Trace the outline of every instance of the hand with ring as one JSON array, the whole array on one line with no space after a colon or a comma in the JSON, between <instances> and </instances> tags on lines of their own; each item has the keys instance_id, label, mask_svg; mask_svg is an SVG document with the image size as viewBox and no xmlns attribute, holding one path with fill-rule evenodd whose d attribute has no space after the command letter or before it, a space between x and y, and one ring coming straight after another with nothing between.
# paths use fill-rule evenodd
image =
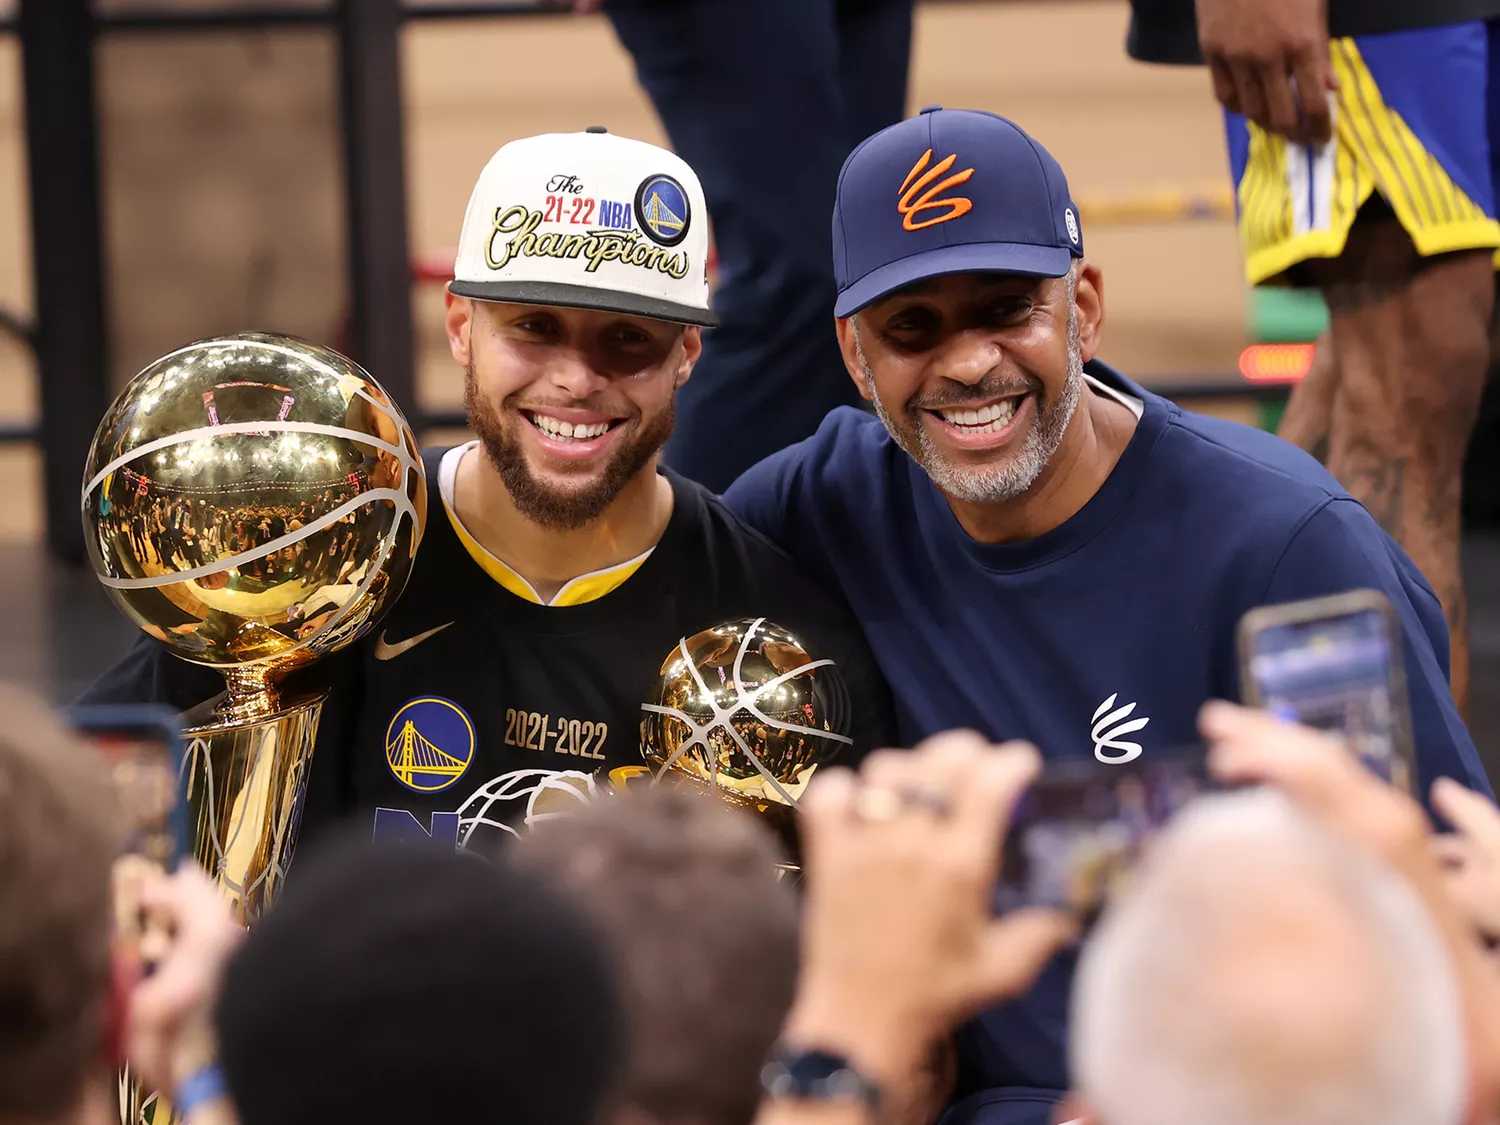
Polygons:
<instances>
[{"instance_id":1,"label":"hand with ring","mask_svg":"<svg viewBox=\"0 0 1500 1125\"><path fill-rule=\"evenodd\" d=\"M976 1011L1025 990L1050 957L1076 933L1073 922L1058 912L1022 909L997 920L991 906L1009 819L1020 796L1039 770L1041 757L1029 744L995 746L971 731L935 736L911 751L883 750L868 757L858 774L834 769L818 775L798 807L806 872L802 982L785 1032L791 1039L844 1053L874 1080L898 1082L919 1068L930 1047Z\"/></svg>"},{"instance_id":2,"label":"hand with ring","mask_svg":"<svg viewBox=\"0 0 1500 1125\"><path fill-rule=\"evenodd\" d=\"M951 803L943 793L926 789L894 789L866 785L859 788L856 795L855 810L859 817L868 821L891 821L904 812L921 810L936 816L946 816L951 810Z\"/></svg>"}]
</instances>

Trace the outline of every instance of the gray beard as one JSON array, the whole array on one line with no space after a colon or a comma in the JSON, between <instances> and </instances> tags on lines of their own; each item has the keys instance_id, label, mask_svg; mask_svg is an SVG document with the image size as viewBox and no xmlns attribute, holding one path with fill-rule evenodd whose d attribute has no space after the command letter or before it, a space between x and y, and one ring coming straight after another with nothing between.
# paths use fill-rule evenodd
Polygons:
<instances>
[{"instance_id":1,"label":"gray beard","mask_svg":"<svg viewBox=\"0 0 1500 1125\"><path fill-rule=\"evenodd\" d=\"M874 391L874 374L856 340L856 349L876 413L895 442L922 467L941 491L949 497L971 503L996 503L1011 500L1026 493L1034 484L1057 451L1080 400L1084 384L1079 325L1075 308L1070 314L1068 329L1069 372L1059 395L1050 401L1039 391L1036 416L1020 450L1006 462L992 466L960 466L949 461L934 443L919 415L921 408L907 408L905 425L898 425Z\"/></svg>"}]
</instances>

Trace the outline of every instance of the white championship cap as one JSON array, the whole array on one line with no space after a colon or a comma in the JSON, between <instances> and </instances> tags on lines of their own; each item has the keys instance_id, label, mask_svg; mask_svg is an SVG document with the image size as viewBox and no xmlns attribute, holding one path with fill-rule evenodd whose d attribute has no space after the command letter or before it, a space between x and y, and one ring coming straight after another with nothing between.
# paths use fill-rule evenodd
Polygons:
<instances>
[{"instance_id":1,"label":"white championship cap","mask_svg":"<svg viewBox=\"0 0 1500 1125\"><path fill-rule=\"evenodd\" d=\"M474 189L464 218L451 292L475 299L598 309L709 327L719 323L709 307L707 214L701 185L690 167L674 153L593 127L582 133L540 135L507 143L490 158Z\"/></svg>"}]
</instances>

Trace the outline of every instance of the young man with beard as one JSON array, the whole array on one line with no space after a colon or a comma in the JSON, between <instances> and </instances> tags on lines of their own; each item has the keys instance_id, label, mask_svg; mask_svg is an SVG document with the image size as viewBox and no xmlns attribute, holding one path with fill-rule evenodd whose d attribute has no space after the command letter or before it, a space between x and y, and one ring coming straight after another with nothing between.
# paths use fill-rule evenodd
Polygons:
<instances>
[{"instance_id":1,"label":"young man with beard","mask_svg":"<svg viewBox=\"0 0 1500 1125\"><path fill-rule=\"evenodd\" d=\"M1235 626L1249 608L1369 586L1387 595L1401 620L1422 792L1441 774L1489 792L1447 685L1448 641L1441 604L1406 555L1312 457L1267 433L1182 411L1096 360L1104 321L1103 272L1083 257L1082 235L1062 170L1048 153L1014 124L991 114L933 108L867 139L843 165L834 216L837 332L849 372L880 418L839 410L810 438L753 468L725 495L729 505L790 550L816 577L844 589L893 691L902 745L955 726L1036 744L1049 759L1122 763L1197 741L1195 717L1206 699L1239 697ZM952 1122L981 1119L989 1125L1043 1125L1067 1080L1064 1049L1071 960L1063 957L1018 1001L985 1014L958 1037L964 1072Z\"/></svg>"},{"instance_id":2,"label":"young man with beard","mask_svg":"<svg viewBox=\"0 0 1500 1125\"><path fill-rule=\"evenodd\" d=\"M425 837L472 847L489 845L641 771L642 706L685 638L743 618L783 628L804 647L773 641L761 660L730 639L719 643L706 676L714 699L679 701L705 748L727 766L736 745L720 721L746 712L777 738L846 760L892 740L889 701L859 629L843 604L811 583L786 555L699 486L657 468L660 449L672 430L674 397L700 356L702 326L712 325L705 262L708 244L702 191L690 167L665 149L592 130L522 139L500 148L482 173L467 208L445 321L452 354L466 372L466 403L477 442L425 454L432 514L407 587L378 632L324 662L333 680L313 758L303 833L336 816L366 817L377 836ZM88 694L89 701L156 698L186 709L221 690L217 674L177 661L146 638ZM753 677L821 684L806 710L782 705L778 691L736 691Z\"/></svg>"}]
</instances>

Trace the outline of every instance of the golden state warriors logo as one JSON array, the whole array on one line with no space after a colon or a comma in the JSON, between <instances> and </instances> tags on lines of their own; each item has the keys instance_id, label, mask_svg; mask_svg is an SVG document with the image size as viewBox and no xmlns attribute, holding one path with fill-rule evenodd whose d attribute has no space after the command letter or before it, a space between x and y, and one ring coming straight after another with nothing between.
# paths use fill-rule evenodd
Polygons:
<instances>
[{"instance_id":1,"label":"golden state warriors logo","mask_svg":"<svg viewBox=\"0 0 1500 1125\"><path fill-rule=\"evenodd\" d=\"M396 712L387 728L385 750L388 764L396 778L409 788L421 792L436 792L451 786L463 776L472 761L476 744L475 732L469 717L457 704L439 697L420 697L409 701Z\"/></svg>"},{"instance_id":2,"label":"golden state warriors logo","mask_svg":"<svg viewBox=\"0 0 1500 1125\"><path fill-rule=\"evenodd\" d=\"M691 220L690 207L686 191L678 181L664 174L648 177L638 188L635 199L635 212L640 227L652 240L663 246L673 246L685 239Z\"/></svg>"}]
</instances>

